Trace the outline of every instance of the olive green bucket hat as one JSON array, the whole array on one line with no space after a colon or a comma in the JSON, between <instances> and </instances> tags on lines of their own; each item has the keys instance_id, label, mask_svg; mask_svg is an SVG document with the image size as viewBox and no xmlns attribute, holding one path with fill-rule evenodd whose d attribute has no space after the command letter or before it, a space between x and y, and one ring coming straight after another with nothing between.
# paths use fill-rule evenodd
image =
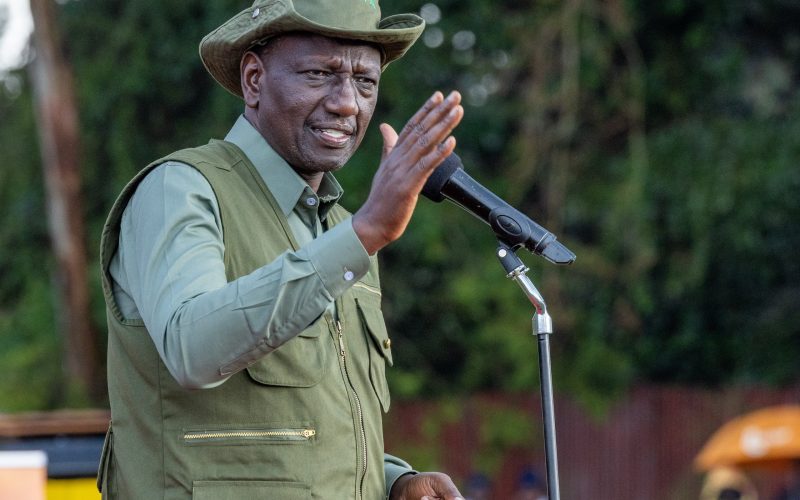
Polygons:
<instances>
[{"instance_id":1,"label":"olive green bucket hat","mask_svg":"<svg viewBox=\"0 0 800 500\"><path fill-rule=\"evenodd\" d=\"M426 22L416 14L397 14L382 19L377 0L256 0L251 7L239 13L203 38L200 44L200 56L206 68L218 83L235 95L242 97L240 78L240 61L245 52L269 38L282 33L302 31L319 34L330 37L369 42L379 45L383 52L382 68L399 58L410 48L423 31Z\"/></svg>"}]
</instances>

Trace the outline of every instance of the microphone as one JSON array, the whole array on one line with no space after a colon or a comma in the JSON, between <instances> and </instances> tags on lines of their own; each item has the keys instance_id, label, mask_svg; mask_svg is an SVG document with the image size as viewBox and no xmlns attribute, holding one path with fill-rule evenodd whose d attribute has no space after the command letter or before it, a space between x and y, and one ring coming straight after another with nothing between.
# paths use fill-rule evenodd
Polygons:
<instances>
[{"instance_id":1,"label":"microphone","mask_svg":"<svg viewBox=\"0 0 800 500\"><path fill-rule=\"evenodd\" d=\"M446 198L489 225L499 240L513 249L523 247L555 264L571 264L576 258L575 254L557 241L554 235L481 185L465 172L461 159L457 154L451 153L433 172L422 189L422 195L438 203Z\"/></svg>"}]
</instances>

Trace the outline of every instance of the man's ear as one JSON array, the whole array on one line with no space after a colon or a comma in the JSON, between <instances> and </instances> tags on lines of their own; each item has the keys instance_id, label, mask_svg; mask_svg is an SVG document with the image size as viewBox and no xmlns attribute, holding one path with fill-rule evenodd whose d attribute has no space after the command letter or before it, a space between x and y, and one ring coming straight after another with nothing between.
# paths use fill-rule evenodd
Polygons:
<instances>
[{"instance_id":1,"label":"man's ear","mask_svg":"<svg viewBox=\"0 0 800 500\"><path fill-rule=\"evenodd\" d=\"M258 55L251 51L247 51L242 58L240 66L240 73L243 96L246 107L251 108L256 108L259 102L260 90L260 80L264 70L263 63Z\"/></svg>"}]
</instances>

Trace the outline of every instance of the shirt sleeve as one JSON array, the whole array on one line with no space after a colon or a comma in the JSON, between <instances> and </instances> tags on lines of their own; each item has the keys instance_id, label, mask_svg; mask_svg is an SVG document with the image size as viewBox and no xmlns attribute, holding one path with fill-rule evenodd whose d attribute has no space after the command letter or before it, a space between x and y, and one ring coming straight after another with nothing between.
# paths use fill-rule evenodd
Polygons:
<instances>
[{"instance_id":1,"label":"shirt sleeve","mask_svg":"<svg viewBox=\"0 0 800 500\"><path fill-rule=\"evenodd\" d=\"M349 219L330 229L295 252L288 251L249 274L231 282L226 280L223 236L218 204L208 181L192 167L174 161L155 169L143 179L123 213L118 250L111 271L119 296L127 295L147 328L164 363L178 382L186 388L204 388L219 385L228 377L277 348L309 326L342 293L368 271L369 258L353 229Z\"/></svg>"},{"instance_id":2,"label":"shirt sleeve","mask_svg":"<svg viewBox=\"0 0 800 500\"><path fill-rule=\"evenodd\" d=\"M395 482L402 476L406 474L418 474L408 463L397 457L384 453L384 467L386 490L386 499L388 499L391 493L391 490Z\"/></svg>"}]
</instances>

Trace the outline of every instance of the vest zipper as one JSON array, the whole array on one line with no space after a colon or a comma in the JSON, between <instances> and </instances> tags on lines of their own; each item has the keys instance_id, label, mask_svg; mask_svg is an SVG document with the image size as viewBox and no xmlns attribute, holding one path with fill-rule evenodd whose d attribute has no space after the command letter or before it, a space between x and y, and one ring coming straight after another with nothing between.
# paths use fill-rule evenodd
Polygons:
<instances>
[{"instance_id":1,"label":"vest zipper","mask_svg":"<svg viewBox=\"0 0 800 500\"><path fill-rule=\"evenodd\" d=\"M335 326L339 342L340 354L344 370L354 397L360 429L362 443L363 453L361 457L362 461L362 471L361 480L359 483L359 498L363 498L363 481L366 476L368 462L366 433L362 406L358 395L352 383L348 369L346 359L346 353L344 345L343 332L343 326L340 320L335 320Z\"/></svg>"},{"instance_id":2,"label":"vest zipper","mask_svg":"<svg viewBox=\"0 0 800 500\"><path fill-rule=\"evenodd\" d=\"M183 437L185 441L192 443L233 440L266 440L289 441L305 441L316 435L315 429L271 429L269 430L224 430L202 431L186 431Z\"/></svg>"}]
</instances>

